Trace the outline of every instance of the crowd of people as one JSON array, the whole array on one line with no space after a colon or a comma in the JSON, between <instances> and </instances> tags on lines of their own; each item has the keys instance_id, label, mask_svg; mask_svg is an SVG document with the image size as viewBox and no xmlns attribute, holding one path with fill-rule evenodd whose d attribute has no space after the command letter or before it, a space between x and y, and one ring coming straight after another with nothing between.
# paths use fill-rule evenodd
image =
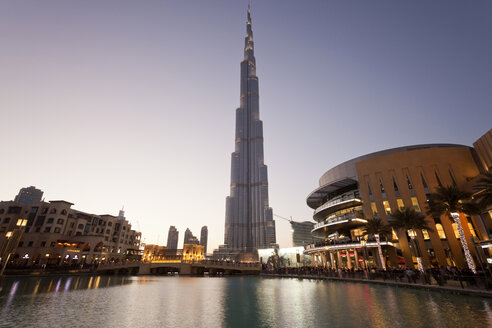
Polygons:
<instances>
[{"instance_id":1,"label":"crowd of people","mask_svg":"<svg viewBox=\"0 0 492 328\"><path fill-rule=\"evenodd\" d=\"M374 268L368 270L351 268L339 269L312 266L288 267L272 269L265 266L262 273L269 274L303 276L330 277L352 279L391 280L397 282L418 284L436 284L441 286L448 285L450 281L454 281L456 285L463 287L477 286L487 288L492 288L492 272L485 272L480 270L475 276L470 269L462 269L450 266L435 268L427 268L423 272L408 267L392 268L385 270Z\"/></svg>"}]
</instances>

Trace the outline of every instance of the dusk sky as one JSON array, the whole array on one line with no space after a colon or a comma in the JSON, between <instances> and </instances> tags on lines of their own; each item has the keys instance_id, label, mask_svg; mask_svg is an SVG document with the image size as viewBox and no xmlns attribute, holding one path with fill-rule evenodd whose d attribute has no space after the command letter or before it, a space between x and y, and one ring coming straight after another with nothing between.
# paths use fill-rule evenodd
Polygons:
<instances>
[{"instance_id":1,"label":"dusk sky","mask_svg":"<svg viewBox=\"0 0 492 328\"><path fill-rule=\"evenodd\" d=\"M44 191L46 200L65 200L75 203L74 209L99 214L117 214L123 205L133 228L142 231L146 243L166 244L169 225L175 225L180 232L180 248L187 226L199 237L201 226L208 225L210 252L223 242L225 205L230 183L230 156L234 148L235 109L239 106L239 65L243 55L247 1L121 1L4 1L0 3L0 138L2 146L0 200L12 200L21 187L34 185ZM264 124L265 163L269 169L270 204L275 214L300 220L312 220L312 211L305 203L306 196L318 186L318 179L329 168L354 157L383 149L421 143L454 143L470 145L492 127L492 1L396 1L392 0L326 1L257 0L252 3L252 17L260 92L260 114ZM290 224L277 218L277 243L284 247L291 246Z\"/></svg>"}]
</instances>

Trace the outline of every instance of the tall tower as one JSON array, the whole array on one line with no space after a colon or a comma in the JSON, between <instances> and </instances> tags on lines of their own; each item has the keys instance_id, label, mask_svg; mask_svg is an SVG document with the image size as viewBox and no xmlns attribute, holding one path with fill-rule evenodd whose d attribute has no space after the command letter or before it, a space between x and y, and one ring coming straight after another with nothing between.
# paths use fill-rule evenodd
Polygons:
<instances>
[{"instance_id":1,"label":"tall tower","mask_svg":"<svg viewBox=\"0 0 492 328\"><path fill-rule=\"evenodd\" d=\"M173 249L173 250L177 249L178 243L179 232L178 231L175 227L176 226L170 226L168 234L167 244L167 248L169 249Z\"/></svg>"},{"instance_id":2,"label":"tall tower","mask_svg":"<svg viewBox=\"0 0 492 328\"><path fill-rule=\"evenodd\" d=\"M204 246L204 253L206 256L207 252L208 236L208 230L207 226L203 226L201 229L200 240L200 245Z\"/></svg>"},{"instance_id":3,"label":"tall tower","mask_svg":"<svg viewBox=\"0 0 492 328\"><path fill-rule=\"evenodd\" d=\"M236 109L235 150L232 154L231 165L231 176L230 195L226 200L225 231L224 248L233 252L252 252L256 249L270 246L276 242L275 231L275 223L272 216L272 210L269 206L268 197L268 188L267 167L264 163L263 140L263 126L259 116L259 107L258 78L256 74L256 61L254 55L253 33L251 23L250 7L248 5L248 11L244 52L244 59L241 63L240 96L240 107Z\"/></svg>"}]
</instances>

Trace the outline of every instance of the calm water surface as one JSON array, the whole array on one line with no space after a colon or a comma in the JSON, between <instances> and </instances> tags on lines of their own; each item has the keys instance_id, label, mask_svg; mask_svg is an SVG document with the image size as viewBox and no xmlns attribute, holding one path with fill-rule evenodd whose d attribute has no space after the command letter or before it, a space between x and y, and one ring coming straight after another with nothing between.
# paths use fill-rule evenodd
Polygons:
<instances>
[{"instance_id":1,"label":"calm water surface","mask_svg":"<svg viewBox=\"0 0 492 328\"><path fill-rule=\"evenodd\" d=\"M492 327L492 302L487 299L477 297L457 296L450 294L352 283L306 280L251 277L200 278L194 277L132 277L104 276L96 277L7 278L1 283L0 300L0 327L209 327L413 327Z\"/></svg>"}]
</instances>

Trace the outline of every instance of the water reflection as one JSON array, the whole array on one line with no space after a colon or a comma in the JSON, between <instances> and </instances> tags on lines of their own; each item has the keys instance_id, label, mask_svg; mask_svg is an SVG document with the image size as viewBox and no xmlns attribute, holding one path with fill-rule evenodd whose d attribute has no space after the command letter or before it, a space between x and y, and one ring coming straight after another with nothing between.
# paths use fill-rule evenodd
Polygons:
<instances>
[{"instance_id":1,"label":"water reflection","mask_svg":"<svg viewBox=\"0 0 492 328\"><path fill-rule=\"evenodd\" d=\"M93 276L68 277L6 278L1 285L0 298L0 327L18 326L49 327L58 326L139 327L287 327L475 327L492 327L492 303L487 299L408 289L400 289L382 286L313 280L281 279L253 277L201 278Z\"/></svg>"},{"instance_id":2,"label":"water reflection","mask_svg":"<svg viewBox=\"0 0 492 328\"><path fill-rule=\"evenodd\" d=\"M0 283L0 299L7 294L13 297L15 294L24 295L30 295L34 296L39 293L52 293L65 292L80 289L93 289L118 285L130 284L137 281L132 277L118 276L120 277L102 276L78 276L76 277L32 277L12 278L6 277L2 283ZM140 283L146 280L141 280Z\"/></svg>"}]
</instances>

